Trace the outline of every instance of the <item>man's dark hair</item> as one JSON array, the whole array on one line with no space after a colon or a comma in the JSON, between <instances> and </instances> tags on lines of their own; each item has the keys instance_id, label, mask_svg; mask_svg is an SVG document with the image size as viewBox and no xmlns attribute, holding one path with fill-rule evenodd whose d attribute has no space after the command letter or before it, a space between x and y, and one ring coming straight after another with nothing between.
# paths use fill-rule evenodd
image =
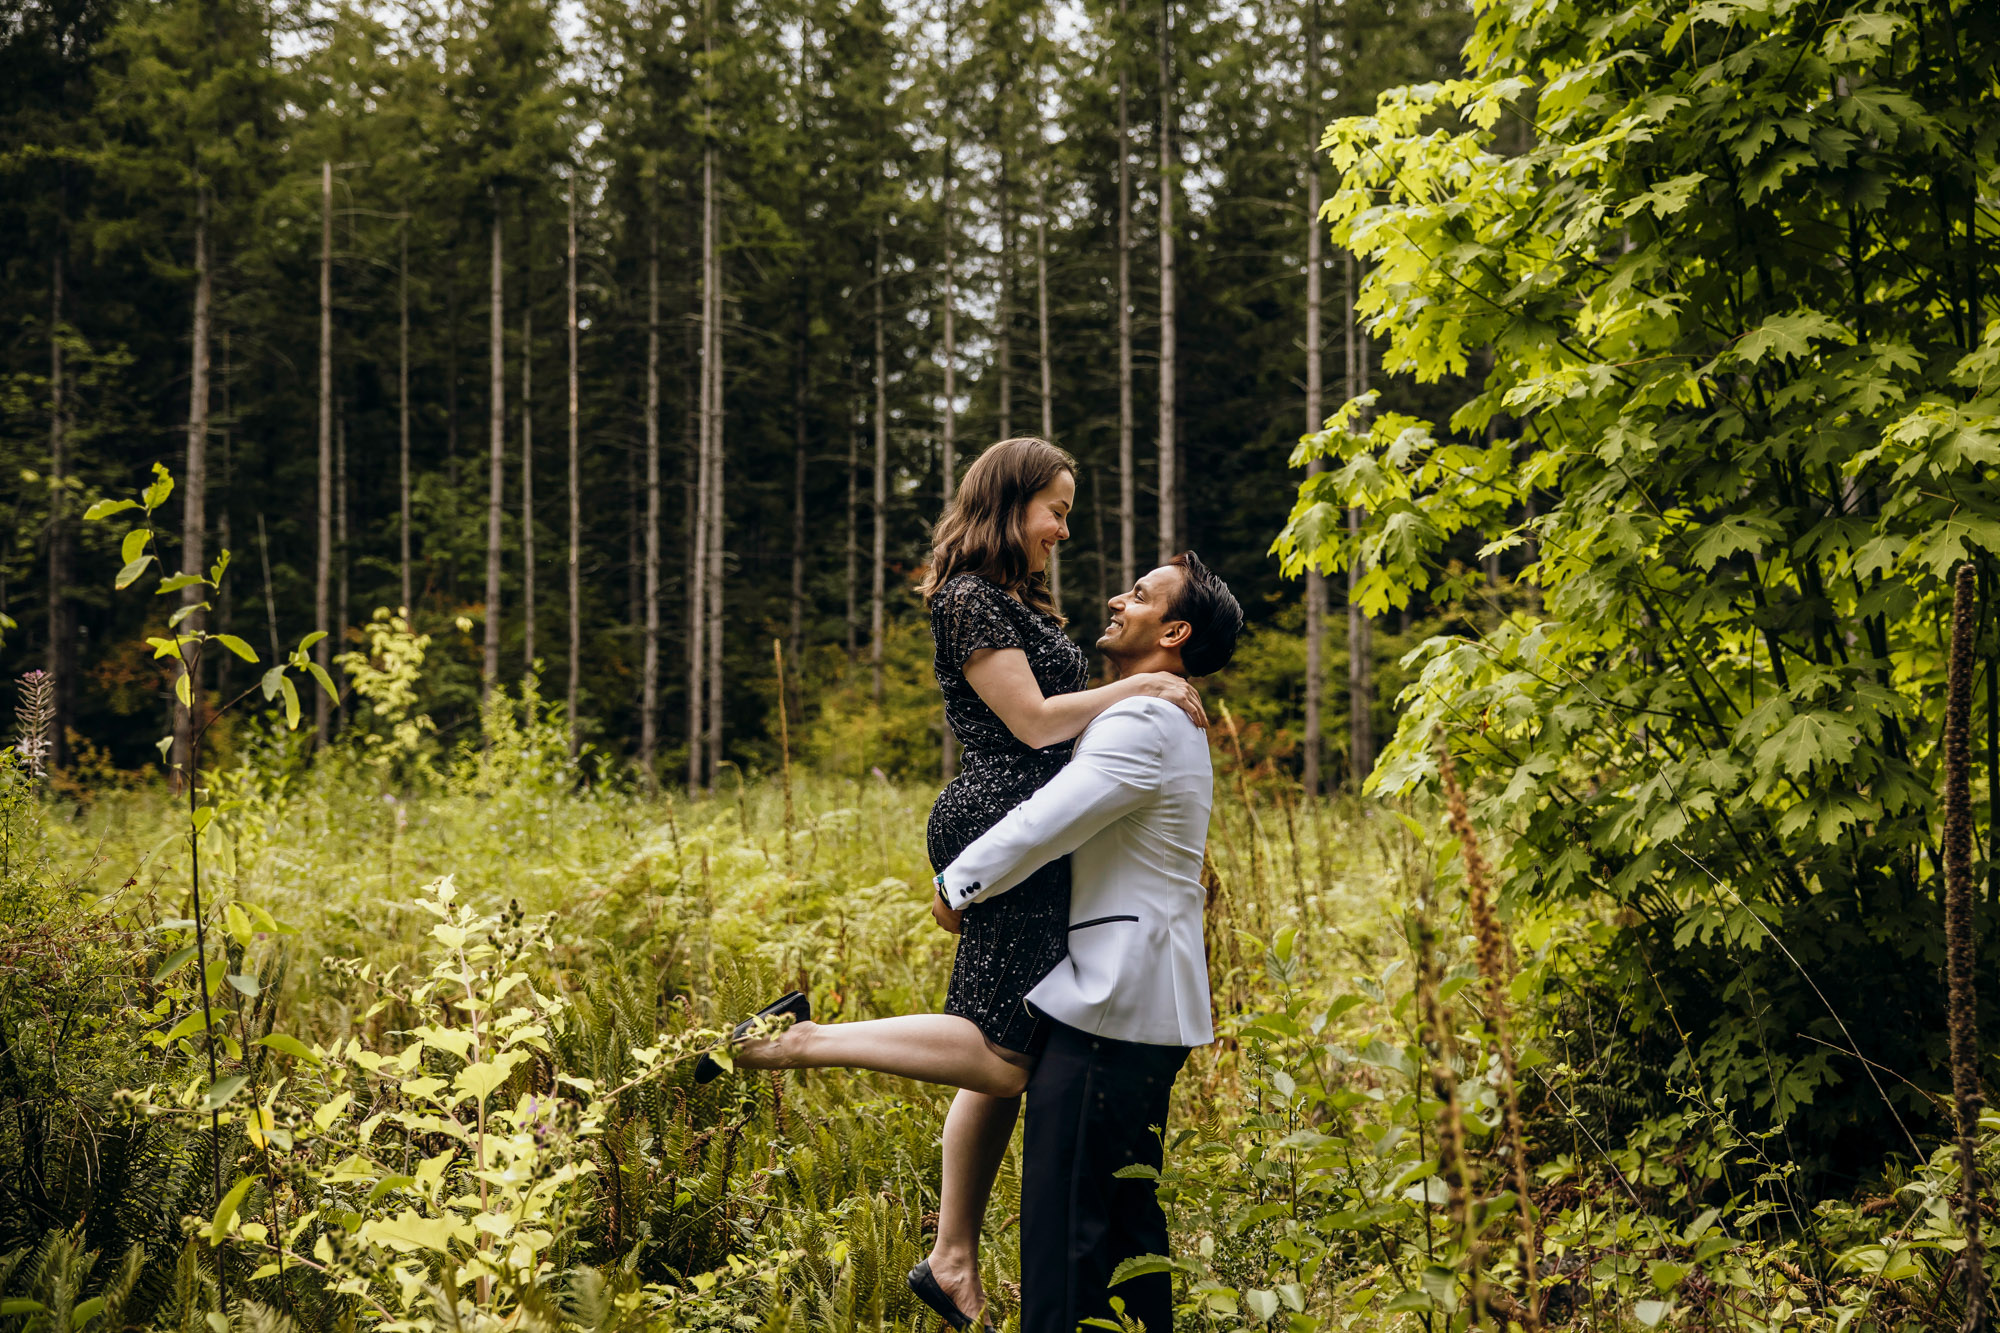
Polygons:
<instances>
[{"instance_id":1,"label":"man's dark hair","mask_svg":"<svg viewBox=\"0 0 2000 1333\"><path fill-rule=\"evenodd\" d=\"M1182 571L1183 581L1164 617L1166 621L1182 621L1191 625L1190 637L1181 645L1180 654L1185 673L1194 678L1208 675L1228 665L1244 625L1243 610L1224 580L1203 564L1191 549L1167 562Z\"/></svg>"}]
</instances>

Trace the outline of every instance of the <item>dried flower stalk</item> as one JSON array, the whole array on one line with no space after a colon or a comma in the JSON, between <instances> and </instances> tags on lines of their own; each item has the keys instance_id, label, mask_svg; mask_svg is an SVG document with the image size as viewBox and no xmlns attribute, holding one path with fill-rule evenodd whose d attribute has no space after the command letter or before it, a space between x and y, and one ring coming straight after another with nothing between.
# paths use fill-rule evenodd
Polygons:
<instances>
[{"instance_id":1,"label":"dried flower stalk","mask_svg":"<svg viewBox=\"0 0 2000 1333\"><path fill-rule=\"evenodd\" d=\"M1477 963L1485 995L1487 1021L1495 1039L1502 1071L1503 1140L1507 1148L1520 1219L1518 1242L1523 1272L1523 1327L1530 1333L1540 1329L1540 1301L1538 1271L1539 1235L1531 1199L1525 1139L1519 1105L1516 1056L1512 1038L1508 998L1512 953L1493 907L1490 876L1448 746L1440 742L1437 753L1450 823L1461 845L1465 864L1469 914L1474 925Z\"/></svg>"},{"instance_id":2,"label":"dried flower stalk","mask_svg":"<svg viewBox=\"0 0 2000 1333\"><path fill-rule=\"evenodd\" d=\"M29 774L36 779L45 778L47 760L52 744L51 733L54 715L53 678L44 670L33 670L21 677L16 713L17 729L16 750Z\"/></svg>"},{"instance_id":3,"label":"dried flower stalk","mask_svg":"<svg viewBox=\"0 0 2000 1333\"><path fill-rule=\"evenodd\" d=\"M1960 1220L1966 1243L1957 1260L1966 1290L1962 1329L1967 1333L1984 1333L1989 1324L1989 1304L1979 1206L1979 1178L1976 1137L1982 1100L1979 1080L1971 883L1970 720L1976 622L1973 565L1960 565L1956 577L1948 670L1944 741L1944 828L1945 930L1947 947L1949 1047L1958 1124L1957 1149L1961 1167Z\"/></svg>"},{"instance_id":4,"label":"dried flower stalk","mask_svg":"<svg viewBox=\"0 0 2000 1333\"><path fill-rule=\"evenodd\" d=\"M1486 1322L1486 1299L1483 1279L1482 1246L1474 1224L1473 1209L1477 1180L1465 1142L1462 1109L1458 1100L1452 1028L1440 992L1443 976L1436 946L1436 934L1430 922L1430 904L1420 893L1415 909L1415 988L1420 1044L1425 1051L1433 1093L1438 1102L1437 1125L1439 1144L1439 1177L1448 1189L1447 1210L1467 1259L1469 1295L1474 1327Z\"/></svg>"}]
</instances>

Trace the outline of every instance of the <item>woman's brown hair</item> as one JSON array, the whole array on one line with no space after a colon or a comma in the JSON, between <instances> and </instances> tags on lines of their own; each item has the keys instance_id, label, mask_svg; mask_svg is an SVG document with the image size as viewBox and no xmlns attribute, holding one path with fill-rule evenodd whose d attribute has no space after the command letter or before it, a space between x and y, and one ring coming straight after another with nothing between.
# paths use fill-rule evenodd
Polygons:
<instances>
[{"instance_id":1,"label":"woman's brown hair","mask_svg":"<svg viewBox=\"0 0 2000 1333\"><path fill-rule=\"evenodd\" d=\"M984 450L969 469L934 532L932 554L918 590L927 603L954 576L973 573L1018 596L1029 607L1064 623L1051 595L1046 573L1029 573L1023 517L1032 498L1062 474L1077 475L1076 460L1064 450L1036 437L1017 437L997 442Z\"/></svg>"}]
</instances>

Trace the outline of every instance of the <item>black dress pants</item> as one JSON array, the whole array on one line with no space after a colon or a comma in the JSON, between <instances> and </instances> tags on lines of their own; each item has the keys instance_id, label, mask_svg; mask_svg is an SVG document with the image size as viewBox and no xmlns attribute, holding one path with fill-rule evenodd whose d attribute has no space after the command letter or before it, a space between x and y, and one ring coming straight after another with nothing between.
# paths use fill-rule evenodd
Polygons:
<instances>
[{"instance_id":1,"label":"black dress pants","mask_svg":"<svg viewBox=\"0 0 2000 1333\"><path fill-rule=\"evenodd\" d=\"M1156 1273L1108 1287L1115 1268L1128 1257L1168 1253L1168 1228L1151 1179L1117 1178L1115 1172L1134 1163L1162 1167L1160 1131L1165 1125L1172 1085L1189 1052L1185 1047L1148 1045L1098 1037L1050 1020L1046 1045L1027 1086L1021 1218L1022 1333L1075 1333L1080 1319L1112 1318L1111 1297L1121 1298L1127 1315L1142 1321L1150 1333L1170 1333L1172 1322L1171 1278Z\"/></svg>"}]
</instances>

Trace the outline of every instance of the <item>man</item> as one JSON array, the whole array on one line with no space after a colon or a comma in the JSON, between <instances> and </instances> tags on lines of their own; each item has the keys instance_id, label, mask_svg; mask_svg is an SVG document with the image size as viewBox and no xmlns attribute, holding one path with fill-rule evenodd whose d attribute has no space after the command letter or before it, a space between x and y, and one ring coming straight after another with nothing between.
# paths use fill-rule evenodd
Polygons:
<instances>
[{"instance_id":1,"label":"man","mask_svg":"<svg viewBox=\"0 0 2000 1333\"><path fill-rule=\"evenodd\" d=\"M1167 1252L1169 1236L1152 1180L1117 1178L1128 1164L1162 1165L1161 1139L1173 1082L1191 1048L1213 1040L1203 932L1202 862L1213 792L1207 739L1180 709L1157 699L1135 697L1108 708L1082 733L1069 766L972 844L938 876L933 912L948 930L967 905L1004 893L1046 861L1072 855L1069 954L1027 997L1044 1024L1044 1044L1027 1088L1022 1212L1022 1333L1074 1333L1081 1319L1110 1317L1113 1294L1153 1333L1171 1329L1171 1280L1158 1273L1108 1289L1114 1269L1127 1257ZM1227 665L1243 622L1241 608L1225 584L1190 551L1149 573L1111 603L1112 619L1097 644L1116 677L1151 670L1201 677Z\"/></svg>"}]
</instances>

